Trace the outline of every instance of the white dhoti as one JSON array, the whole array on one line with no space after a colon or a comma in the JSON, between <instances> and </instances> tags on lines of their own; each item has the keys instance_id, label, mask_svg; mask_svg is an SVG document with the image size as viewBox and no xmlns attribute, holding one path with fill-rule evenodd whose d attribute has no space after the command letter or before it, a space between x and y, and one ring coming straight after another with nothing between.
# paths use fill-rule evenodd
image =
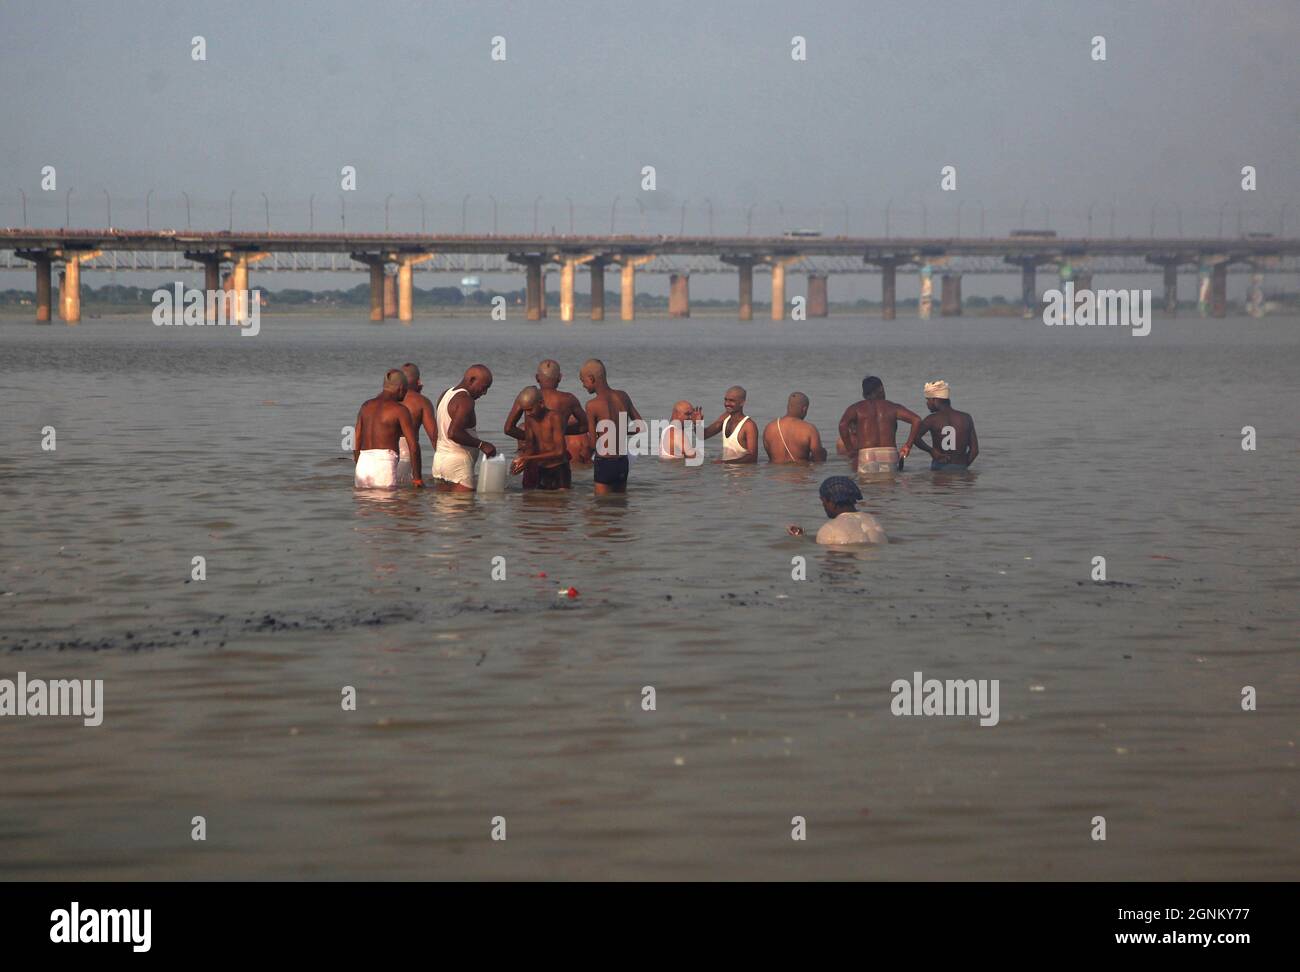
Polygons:
<instances>
[{"instance_id":1,"label":"white dhoti","mask_svg":"<svg viewBox=\"0 0 1300 972\"><path fill-rule=\"evenodd\" d=\"M397 476L399 458L397 452L384 449L361 450L355 469L354 484L357 488L394 488L398 485Z\"/></svg>"},{"instance_id":2,"label":"white dhoti","mask_svg":"<svg viewBox=\"0 0 1300 972\"><path fill-rule=\"evenodd\" d=\"M870 473L892 472L896 471L899 458L898 450L893 447L873 447L859 450L857 471L861 474Z\"/></svg>"},{"instance_id":3,"label":"white dhoti","mask_svg":"<svg viewBox=\"0 0 1300 972\"><path fill-rule=\"evenodd\" d=\"M474 455L465 448L455 444L450 448L443 448L441 439L433 457L432 470L432 477L446 482L474 488L475 484Z\"/></svg>"},{"instance_id":4,"label":"white dhoti","mask_svg":"<svg viewBox=\"0 0 1300 972\"><path fill-rule=\"evenodd\" d=\"M413 480L410 451L407 441L404 437L399 437L399 444L398 461L396 473L396 480L398 485L411 485Z\"/></svg>"}]
</instances>

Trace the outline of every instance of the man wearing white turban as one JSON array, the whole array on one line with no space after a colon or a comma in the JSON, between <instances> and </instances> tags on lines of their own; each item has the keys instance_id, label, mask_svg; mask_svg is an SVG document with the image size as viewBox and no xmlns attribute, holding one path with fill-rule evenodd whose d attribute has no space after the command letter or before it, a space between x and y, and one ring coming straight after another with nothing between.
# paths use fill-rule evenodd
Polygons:
<instances>
[{"instance_id":1,"label":"man wearing white turban","mask_svg":"<svg viewBox=\"0 0 1300 972\"><path fill-rule=\"evenodd\" d=\"M963 470L974 462L979 452L978 441L973 420L970 415L952 408L950 387L946 381L938 379L924 384L924 393L930 414L922 420L920 433L915 446L932 456L931 470ZM922 441L927 432L930 437L930 445Z\"/></svg>"}]
</instances>

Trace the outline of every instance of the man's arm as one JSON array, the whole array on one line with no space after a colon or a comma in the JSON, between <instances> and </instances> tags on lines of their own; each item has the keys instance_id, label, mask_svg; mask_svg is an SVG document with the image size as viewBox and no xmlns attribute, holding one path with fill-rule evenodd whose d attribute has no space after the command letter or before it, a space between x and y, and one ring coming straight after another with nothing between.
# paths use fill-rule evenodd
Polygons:
<instances>
[{"instance_id":1,"label":"man's arm","mask_svg":"<svg viewBox=\"0 0 1300 972\"><path fill-rule=\"evenodd\" d=\"M967 465L972 465L979 453L978 440L973 420L971 418L969 432L969 449L967 459Z\"/></svg>"},{"instance_id":2,"label":"man's arm","mask_svg":"<svg viewBox=\"0 0 1300 972\"><path fill-rule=\"evenodd\" d=\"M857 421L857 413L856 406L851 405L845 410L838 426L839 437L843 442L848 454L857 454L855 429Z\"/></svg>"},{"instance_id":3,"label":"man's arm","mask_svg":"<svg viewBox=\"0 0 1300 972\"><path fill-rule=\"evenodd\" d=\"M473 403L467 396L458 396L448 406L450 420L448 428L448 437L454 442L464 447L479 450L489 457L495 455L496 449L492 444L467 432L467 422L473 415Z\"/></svg>"},{"instance_id":4,"label":"man's arm","mask_svg":"<svg viewBox=\"0 0 1300 972\"><path fill-rule=\"evenodd\" d=\"M936 455L933 449L922 441L925 434L929 432L933 441L935 436L935 427L932 423L933 417L928 415L921 423L920 432L914 443L915 447L930 455L932 458Z\"/></svg>"},{"instance_id":5,"label":"man's arm","mask_svg":"<svg viewBox=\"0 0 1300 972\"><path fill-rule=\"evenodd\" d=\"M505 434L522 442L527 442L526 432L517 426L523 414L523 410L517 398L516 399L509 412L505 422L504 430Z\"/></svg>"},{"instance_id":6,"label":"man's arm","mask_svg":"<svg viewBox=\"0 0 1300 972\"><path fill-rule=\"evenodd\" d=\"M362 435L362 415L364 410L364 406L358 413L354 427L354 446L353 453L354 465L359 461L361 437Z\"/></svg>"},{"instance_id":7,"label":"man's arm","mask_svg":"<svg viewBox=\"0 0 1300 972\"><path fill-rule=\"evenodd\" d=\"M812 462L824 462L827 458L827 451L821 442L819 430L813 425L809 442L809 450Z\"/></svg>"},{"instance_id":8,"label":"man's arm","mask_svg":"<svg viewBox=\"0 0 1300 972\"><path fill-rule=\"evenodd\" d=\"M576 396L570 395L570 408L565 420L565 434L572 435L586 435L588 428L586 412ZM571 416L574 423L572 430L568 429L568 420Z\"/></svg>"},{"instance_id":9,"label":"man's arm","mask_svg":"<svg viewBox=\"0 0 1300 972\"><path fill-rule=\"evenodd\" d=\"M395 408L397 413L402 434L409 444L413 483L417 487L423 487L424 483L422 477L422 457L417 434L409 411L403 405L397 404Z\"/></svg>"},{"instance_id":10,"label":"man's arm","mask_svg":"<svg viewBox=\"0 0 1300 972\"><path fill-rule=\"evenodd\" d=\"M431 402L426 399L426 406L422 411L422 424L430 443L431 449L436 449L438 434L437 426L434 414L434 408Z\"/></svg>"},{"instance_id":11,"label":"man's arm","mask_svg":"<svg viewBox=\"0 0 1300 972\"><path fill-rule=\"evenodd\" d=\"M642 422L644 421L641 415L633 403L630 397L626 392L622 392L622 397L625 403L625 409L629 416L629 427L631 421Z\"/></svg>"},{"instance_id":12,"label":"man's arm","mask_svg":"<svg viewBox=\"0 0 1300 972\"><path fill-rule=\"evenodd\" d=\"M910 432L906 444L899 450L900 458L906 458L912 449L920 432L921 420L919 416L902 405L895 405L895 419L909 422Z\"/></svg>"}]
</instances>

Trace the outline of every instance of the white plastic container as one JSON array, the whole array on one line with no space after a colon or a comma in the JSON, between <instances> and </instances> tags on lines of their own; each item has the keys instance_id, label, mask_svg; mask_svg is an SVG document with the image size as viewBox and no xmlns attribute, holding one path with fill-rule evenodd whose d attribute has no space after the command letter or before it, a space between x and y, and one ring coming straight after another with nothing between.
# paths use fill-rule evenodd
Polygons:
<instances>
[{"instance_id":1,"label":"white plastic container","mask_svg":"<svg viewBox=\"0 0 1300 972\"><path fill-rule=\"evenodd\" d=\"M504 456L498 454L490 458L481 455L477 463L476 478L476 492L481 493L505 493L508 476L508 463Z\"/></svg>"}]
</instances>

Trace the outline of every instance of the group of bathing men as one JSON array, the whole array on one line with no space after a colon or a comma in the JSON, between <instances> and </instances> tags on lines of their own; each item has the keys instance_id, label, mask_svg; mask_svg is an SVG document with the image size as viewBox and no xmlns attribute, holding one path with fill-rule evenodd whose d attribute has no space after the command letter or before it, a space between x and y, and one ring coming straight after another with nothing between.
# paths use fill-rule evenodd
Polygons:
<instances>
[{"instance_id":1,"label":"group of bathing men","mask_svg":"<svg viewBox=\"0 0 1300 972\"><path fill-rule=\"evenodd\" d=\"M419 430L423 428L434 451L430 472L437 490L447 492L471 492L475 489L477 456L493 457L498 450L476 433L475 402L493 386L490 368L476 363L435 402L423 394L419 368L409 363L387 371L380 394L361 405L354 431L355 486L363 488L392 488L404 485L424 486ZM562 376L559 364L549 358L539 363L536 382L519 392L507 418L503 432L520 443L509 471L523 476L523 489L558 490L571 488L571 466L591 464L596 495L625 492L632 453L625 436L628 430L647 426L627 392L610 387L604 363L590 358L579 370L579 380L590 396L585 408L573 394L558 389ZM862 383L863 399L848 407L840 421L837 453L849 455L858 474L893 472L916 446L930 455L933 470L967 469L979 454L978 441L971 415L952 408L949 385L941 379L924 385L928 415L924 420L906 407L886 399L881 379L869 375ZM756 423L745 413L746 391L735 385L724 394L722 415L704 427L702 407L679 400L659 436L658 457L699 464L702 444L687 431L702 426L703 439L722 435L722 463L757 463L760 437ZM817 428L805 419L810 405L807 395L796 391L789 396L786 415L766 424L760 439L769 461L775 464L823 462L828 458ZM873 517L855 509L863 494L851 477L835 475L821 484L821 497L830 522L818 532L818 543L883 542L885 534ZM898 423L910 426L904 446L896 447ZM791 526L791 535L803 535L801 528Z\"/></svg>"}]
</instances>

